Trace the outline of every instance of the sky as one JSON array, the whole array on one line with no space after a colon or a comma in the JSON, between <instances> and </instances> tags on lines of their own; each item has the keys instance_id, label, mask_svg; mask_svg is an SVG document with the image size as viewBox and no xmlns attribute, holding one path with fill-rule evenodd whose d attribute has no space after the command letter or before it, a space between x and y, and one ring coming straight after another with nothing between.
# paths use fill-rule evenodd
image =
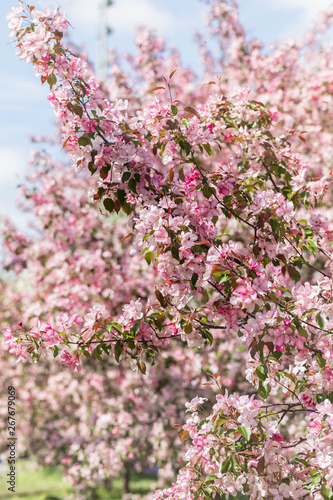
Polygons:
<instances>
[{"instance_id":1,"label":"sky","mask_svg":"<svg viewBox=\"0 0 333 500\"><path fill-rule=\"evenodd\" d=\"M46 85L42 87L40 81L35 76L33 68L21 62L15 54L14 44L10 42L5 16L12 6L18 6L18 0L0 0L0 40L1 54L0 77L0 220L3 215L9 216L21 230L26 230L28 217L19 211L15 204L17 184L23 183L32 146L29 140L30 135L52 135L53 125L53 113L46 98L48 93ZM142 25L157 28L158 32L166 38L170 45L178 46L184 63L199 70L196 49L193 39L193 32L204 30L204 20L205 4L197 0L114 0L114 5L107 9L108 22L113 31L110 37L110 45L115 46L120 53L133 51L133 41L136 25ZM241 20L249 37L256 37L266 44L290 36L298 38L319 12L329 6L332 0L239 0ZM65 10L72 26L71 37L76 43L84 43L91 59L96 60L99 4L101 0L30 0L30 4L40 8L49 7L53 9L59 6Z\"/></svg>"}]
</instances>

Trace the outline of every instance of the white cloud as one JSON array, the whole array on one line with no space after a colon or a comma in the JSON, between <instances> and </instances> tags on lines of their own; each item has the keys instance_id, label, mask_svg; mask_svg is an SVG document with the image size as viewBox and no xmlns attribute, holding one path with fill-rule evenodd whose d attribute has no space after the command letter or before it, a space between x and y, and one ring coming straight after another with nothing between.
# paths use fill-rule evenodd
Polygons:
<instances>
[{"instance_id":1,"label":"white cloud","mask_svg":"<svg viewBox=\"0 0 333 500\"><path fill-rule=\"evenodd\" d=\"M270 4L272 7L281 9L281 8L290 10L293 9L300 8L310 14L315 13L330 6L333 0L271 0Z\"/></svg>"},{"instance_id":2,"label":"white cloud","mask_svg":"<svg viewBox=\"0 0 333 500\"><path fill-rule=\"evenodd\" d=\"M0 184L2 189L5 186L15 186L24 179L24 174L26 170L27 158L25 151L20 151L20 149L15 149L14 147L4 146L0 146Z\"/></svg>"},{"instance_id":3,"label":"white cloud","mask_svg":"<svg viewBox=\"0 0 333 500\"><path fill-rule=\"evenodd\" d=\"M317 20L320 13L332 5L332 0L255 0L251 0L256 4L256 8L261 7L271 11L282 13L285 13L285 21L284 25L281 25L281 30L279 38L285 38L291 36L294 38L299 38L305 32L312 22ZM297 21L290 21L289 18L293 14L297 13Z\"/></svg>"},{"instance_id":4,"label":"white cloud","mask_svg":"<svg viewBox=\"0 0 333 500\"><path fill-rule=\"evenodd\" d=\"M287 11L300 10L302 18L301 22L313 20L316 18L319 13L327 8L332 4L332 0L270 0L268 3L267 0L255 0L257 4L259 3L264 5L266 8L283 11L283 10Z\"/></svg>"},{"instance_id":5,"label":"white cloud","mask_svg":"<svg viewBox=\"0 0 333 500\"><path fill-rule=\"evenodd\" d=\"M161 34L166 35L170 34L181 28L188 27L192 27L198 23L198 12L202 12L200 2L193 0L179 0L184 4L188 4L192 14L184 19L184 16L179 16L176 9L169 9L167 2L165 7L162 2L154 0L114 0L114 4L110 8L106 10L108 19L110 26L118 32L122 32L133 33L134 28L138 26L147 26L156 28ZM38 5L41 8L49 7L53 9L60 6L66 12L69 19L74 26L83 27L91 34L95 34L98 23L99 15L99 6L102 0L39 0Z\"/></svg>"},{"instance_id":6,"label":"white cloud","mask_svg":"<svg viewBox=\"0 0 333 500\"><path fill-rule=\"evenodd\" d=\"M139 25L144 25L157 28L160 32L165 34L179 27L179 21L176 16L164 8L159 8L153 5L153 3L148 0L123 0L115 4L110 11L109 17L112 24L117 30L128 31L132 32L135 27Z\"/></svg>"},{"instance_id":7,"label":"white cloud","mask_svg":"<svg viewBox=\"0 0 333 500\"><path fill-rule=\"evenodd\" d=\"M308 15L315 14L324 9L328 7L332 4L332 0L270 0L268 3L267 0L256 0L256 2L264 4L266 8L284 10L290 10L301 9Z\"/></svg>"}]
</instances>

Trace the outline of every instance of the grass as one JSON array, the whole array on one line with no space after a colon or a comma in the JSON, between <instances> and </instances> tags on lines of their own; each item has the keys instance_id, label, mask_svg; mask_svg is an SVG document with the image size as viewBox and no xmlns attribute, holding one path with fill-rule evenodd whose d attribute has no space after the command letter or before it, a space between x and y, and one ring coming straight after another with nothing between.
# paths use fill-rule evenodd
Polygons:
<instances>
[{"instance_id":1,"label":"grass","mask_svg":"<svg viewBox=\"0 0 333 500\"><path fill-rule=\"evenodd\" d=\"M0 480L0 499L3 500L7 499L14 500L22 499L27 500L45 500L49 497L59 500L65 500L67 495L73 491L69 483L65 483L62 479L61 468L50 467L36 468L32 462L20 460L16 470L16 484L15 493L8 491L7 477L8 469L7 467L2 468Z\"/></svg>"},{"instance_id":2,"label":"grass","mask_svg":"<svg viewBox=\"0 0 333 500\"><path fill-rule=\"evenodd\" d=\"M7 467L2 467L0 477L0 500L66 500L68 496L73 490L69 483L62 481L61 467L36 467L31 461L21 460L16 471L16 493L8 491L7 479L6 475L8 471ZM150 484L156 480L156 477L137 473L132 470L130 486L131 493L144 495L150 491ZM121 500L121 488L122 480L117 479L111 492L104 489L98 489L98 496L100 500Z\"/></svg>"}]
</instances>

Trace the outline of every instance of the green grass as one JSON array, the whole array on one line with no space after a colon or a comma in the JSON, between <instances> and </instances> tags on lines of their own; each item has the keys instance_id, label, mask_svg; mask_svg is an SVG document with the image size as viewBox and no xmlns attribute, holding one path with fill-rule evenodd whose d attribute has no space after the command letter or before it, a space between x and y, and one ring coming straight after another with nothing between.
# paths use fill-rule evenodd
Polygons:
<instances>
[{"instance_id":1,"label":"green grass","mask_svg":"<svg viewBox=\"0 0 333 500\"><path fill-rule=\"evenodd\" d=\"M6 484L7 478L2 477L8 473L7 469L1 474L0 483L0 499L8 499L15 500L19 499L30 500L46 500L48 496L53 497L60 500L64 500L72 490L69 483L65 483L62 479L61 468L49 467L39 468L35 468L32 462L21 460L18 465L16 472L16 484L15 493L8 491L8 484Z\"/></svg>"},{"instance_id":2,"label":"green grass","mask_svg":"<svg viewBox=\"0 0 333 500\"><path fill-rule=\"evenodd\" d=\"M73 491L69 483L62 481L61 467L35 467L33 463L25 460L21 460L16 471L16 493L8 491L7 479L6 475L8 471L6 467L1 470L0 481L0 500L66 500L67 496ZM151 483L155 481L157 477L137 473L132 470L130 485L131 493L144 495L149 492ZM122 480L117 479L111 492L104 489L98 489L98 496L100 500L121 500L121 490Z\"/></svg>"},{"instance_id":3,"label":"green grass","mask_svg":"<svg viewBox=\"0 0 333 500\"><path fill-rule=\"evenodd\" d=\"M156 476L152 476L144 474L140 474L134 471L131 471L131 476L130 487L131 493L145 495L150 491L150 485L156 481ZM119 479L114 481L114 486L112 491L107 491L102 489L98 490L100 500L121 500L121 480Z\"/></svg>"}]
</instances>

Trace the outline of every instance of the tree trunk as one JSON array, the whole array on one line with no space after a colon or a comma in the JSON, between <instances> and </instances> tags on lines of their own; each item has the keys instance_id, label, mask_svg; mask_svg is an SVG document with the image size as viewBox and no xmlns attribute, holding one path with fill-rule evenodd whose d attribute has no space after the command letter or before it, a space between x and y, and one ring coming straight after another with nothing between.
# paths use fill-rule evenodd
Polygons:
<instances>
[{"instance_id":1,"label":"tree trunk","mask_svg":"<svg viewBox=\"0 0 333 500\"><path fill-rule=\"evenodd\" d=\"M130 464L129 462L125 462L124 465L123 483L122 490L122 496L124 497L125 495L130 493Z\"/></svg>"}]
</instances>

